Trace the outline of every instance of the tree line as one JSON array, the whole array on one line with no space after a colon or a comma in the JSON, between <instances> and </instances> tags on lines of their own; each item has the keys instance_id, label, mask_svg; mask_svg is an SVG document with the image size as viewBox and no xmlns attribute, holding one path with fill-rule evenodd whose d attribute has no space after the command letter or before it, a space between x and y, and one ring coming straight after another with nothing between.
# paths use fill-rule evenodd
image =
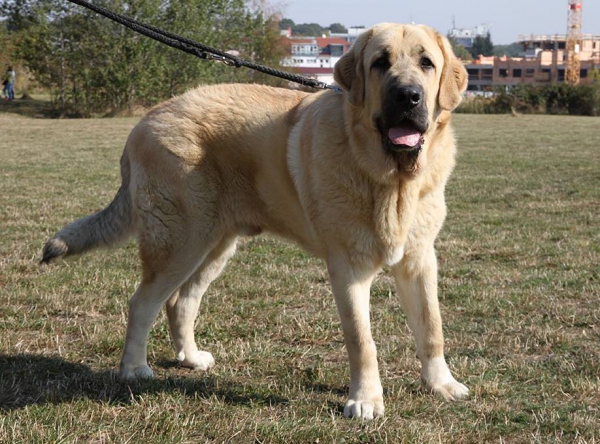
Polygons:
<instances>
[{"instance_id":1,"label":"tree line","mask_svg":"<svg viewBox=\"0 0 600 444\"><path fill-rule=\"evenodd\" d=\"M593 79L593 83L574 85L563 83L551 83L543 85L525 84L518 84L511 87L497 87L492 90L493 94L487 97L476 96L463 101L456 112L475 114L500 114L504 113L581 115L586 116L600 116L600 71L594 70L590 74Z\"/></svg>"},{"instance_id":2,"label":"tree line","mask_svg":"<svg viewBox=\"0 0 600 444\"><path fill-rule=\"evenodd\" d=\"M51 92L55 108L66 114L86 116L131 111L138 106L149 106L180 93L195 85L222 82L246 82L279 83L279 80L245 68L232 68L216 62L205 61L152 40L86 9L63 0L1 0L0 9L5 18L3 31L11 43L14 57L21 59L40 86ZM244 0L180 0L176 1L156 0L95 0L94 4L218 49L235 51L242 58L266 65L277 66L285 51L275 20L247 8Z\"/></svg>"},{"instance_id":3,"label":"tree line","mask_svg":"<svg viewBox=\"0 0 600 444\"><path fill-rule=\"evenodd\" d=\"M494 45L492 41L491 34L487 33L488 34L478 36L474 39L473 44L470 48L466 48L460 45L455 38L449 35L447 36L450 42L456 56L464 60L470 60L477 59L479 55L488 56L501 56L518 57L523 48L517 43L513 43L509 45Z\"/></svg>"},{"instance_id":4,"label":"tree line","mask_svg":"<svg viewBox=\"0 0 600 444\"><path fill-rule=\"evenodd\" d=\"M334 23L327 27L324 27L316 23L308 23L296 24L292 19L284 18L279 21L279 29L284 30L291 29L292 35L297 36L302 36L319 37L323 35L334 33L347 33L348 29L343 25L339 23Z\"/></svg>"}]
</instances>

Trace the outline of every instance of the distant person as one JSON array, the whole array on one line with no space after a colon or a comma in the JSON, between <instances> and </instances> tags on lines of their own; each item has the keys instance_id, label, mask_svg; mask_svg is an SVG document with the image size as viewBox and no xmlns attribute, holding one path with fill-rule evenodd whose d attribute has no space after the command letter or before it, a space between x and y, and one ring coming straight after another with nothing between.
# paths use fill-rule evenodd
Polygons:
<instances>
[{"instance_id":1,"label":"distant person","mask_svg":"<svg viewBox=\"0 0 600 444\"><path fill-rule=\"evenodd\" d=\"M5 100L14 100L14 86L16 79L16 74L12 66L9 66L6 72L4 80L4 90Z\"/></svg>"}]
</instances>

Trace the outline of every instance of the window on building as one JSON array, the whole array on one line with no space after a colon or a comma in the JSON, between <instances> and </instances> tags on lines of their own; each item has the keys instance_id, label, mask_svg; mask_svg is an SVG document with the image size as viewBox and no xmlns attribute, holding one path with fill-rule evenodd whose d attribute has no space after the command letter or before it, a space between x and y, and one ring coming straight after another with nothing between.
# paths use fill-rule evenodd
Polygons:
<instances>
[{"instance_id":1,"label":"window on building","mask_svg":"<svg viewBox=\"0 0 600 444\"><path fill-rule=\"evenodd\" d=\"M334 44L330 45L330 54L333 56L342 56L343 54L343 45L339 44Z\"/></svg>"},{"instance_id":2,"label":"window on building","mask_svg":"<svg viewBox=\"0 0 600 444\"><path fill-rule=\"evenodd\" d=\"M559 69L558 72L558 81L564 81L565 79L565 70L563 69Z\"/></svg>"},{"instance_id":3,"label":"window on building","mask_svg":"<svg viewBox=\"0 0 600 444\"><path fill-rule=\"evenodd\" d=\"M520 77L518 78L522 77L522 70L520 69L513 69L513 77Z\"/></svg>"},{"instance_id":4,"label":"window on building","mask_svg":"<svg viewBox=\"0 0 600 444\"><path fill-rule=\"evenodd\" d=\"M529 77L527 78L533 77L535 73L535 69L529 68L525 70L525 77Z\"/></svg>"},{"instance_id":5,"label":"window on building","mask_svg":"<svg viewBox=\"0 0 600 444\"><path fill-rule=\"evenodd\" d=\"M499 71L499 76L503 78L509 77L508 76L508 69L502 68L500 68Z\"/></svg>"},{"instance_id":6,"label":"window on building","mask_svg":"<svg viewBox=\"0 0 600 444\"><path fill-rule=\"evenodd\" d=\"M588 75L588 70L586 69L581 69L580 72L580 78L586 78Z\"/></svg>"},{"instance_id":7,"label":"window on building","mask_svg":"<svg viewBox=\"0 0 600 444\"><path fill-rule=\"evenodd\" d=\"M467 69L469 77L469 80L478 80L479 78L479 70L477 69Z\"/></svg>"},{"instance_id":8,"label":"window on building","mask_svg":"<svg viewBox=\"0 0 600 444\"><path fill-rule=\"evenodd\" d=\"M482 69L481 71L482 75L481 76L482 80L492 80L493 76L493 69Z\"/></svg>"},{"instance_id":9,"label":"window on building","mask_svg":"<svg viewBox=\"0 0 600 444\"><path fill-rule=\"evenodd\" d=\"M544 69L541 69L541 73L542 73L537 80L542 81L550 81L551 79L551 69L546 68L542 68Z\"/></svg>"}]
</instances>

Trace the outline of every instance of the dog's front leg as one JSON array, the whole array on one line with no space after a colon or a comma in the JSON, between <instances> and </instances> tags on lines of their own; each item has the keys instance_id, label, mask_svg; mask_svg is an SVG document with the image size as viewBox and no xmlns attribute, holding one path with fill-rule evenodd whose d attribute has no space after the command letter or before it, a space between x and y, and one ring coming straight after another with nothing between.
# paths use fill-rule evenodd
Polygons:
<instances>
[{"instance_id":1,"label":"dog's front leg","mask_svg":"<svg viewBox=\"0 0 600 444\"><path fill-rule=\"evenodd\" d=\"M408 253L401 262L392 268L396 283L397 290L408 319L408 324L415 337L417 356L422 364L421 378L424 385L447 400L455 401L466 397L469 392L468 388L455 380L449 369L444 356L444 343L441 318L437 293L437 264L434 249L431 245L421 257L413 257Z\"/></svg>"},{"instance_id":2,"label":"dog's front leg","mask_svg":"<svg viewBox=\"0 0 600 444\"><path fill-rule=\"evenodd\" d=\"M371 419L376 416L383 416L384 411L382 387L379 376L376 349L371 333L370 322L370 286L376 271L365 273L362 269L359 273L356 267L352 267L344 256L340 255L328 261L328 269L338 311L340 317L349 359L350 371L350 383L349 398L344 407L344 416Z\"/></svg>"}]
</instances>

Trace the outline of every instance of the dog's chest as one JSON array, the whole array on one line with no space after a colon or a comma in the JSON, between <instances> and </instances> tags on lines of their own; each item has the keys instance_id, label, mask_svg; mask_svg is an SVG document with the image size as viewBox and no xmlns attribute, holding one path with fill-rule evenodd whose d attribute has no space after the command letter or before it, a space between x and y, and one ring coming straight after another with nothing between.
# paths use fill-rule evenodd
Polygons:
<instances>
[{"instance_id":1,"label":"dog's chest","mask_svg":"<svg viewBox=\"0 0 600 444\"><path fill-rule=\"evenodd\" d=\"M386 265L391 266L396 264L400 262L404 255L404 245L395 245L384 251L383 260Z\"/></svg>"},{"instance_id":2,"label":"dog's chest","mask_svg":"<svg viewBox=\"0 0 600 444\"><path fill-rule=\"evenodd\" d=\"M387 221L385 227L378 227L380 228L379 232L375 234L379 248L379 257L384 264L390 266L394 265L400 262L404 255L406 238L403 234L404 231L398 223L400 218L395 218L391 221Z\"/></svg>"},{"instance_id":3,"label":"dog's chest","mask_svg":"<svg viewBox=\"0 0 600 444\"><path fill-rule=\"evenodd\" d=\"M380 199L376 199L374 210L374 235L377 239L377 243L379 246L380 257L383 263L389 266L396 264L401 261L404 255L408 234L414 221L416 209L416 201L412 193L406 193L402 190L398 190L384 195L380 195Z\"/></svg>"}]
</instances>

